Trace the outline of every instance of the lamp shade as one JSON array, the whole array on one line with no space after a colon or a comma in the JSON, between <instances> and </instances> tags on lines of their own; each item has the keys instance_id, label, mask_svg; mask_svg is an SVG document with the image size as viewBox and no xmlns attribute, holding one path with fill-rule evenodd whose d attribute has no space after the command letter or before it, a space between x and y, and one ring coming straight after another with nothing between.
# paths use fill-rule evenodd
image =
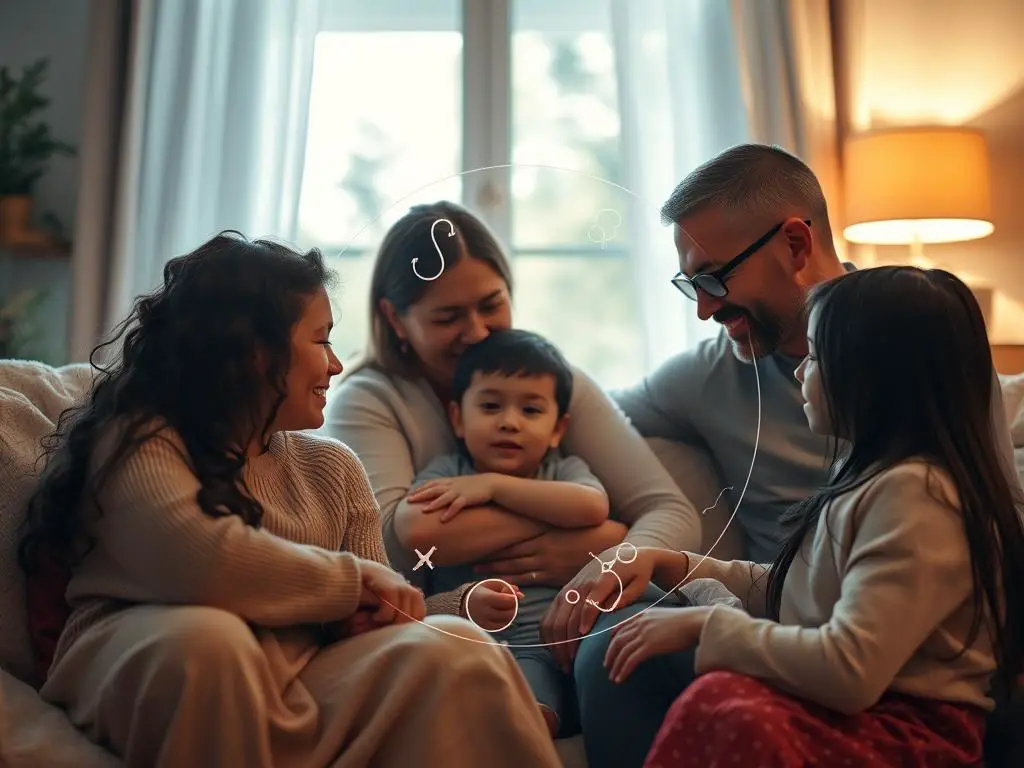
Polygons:
<instances>
[{"instance_id":1,"label":"lamp shade","mask_svg":"<svg viewBox=\"0 0 1024 768\"><path fill-rule=\"evenodd\" d=\"M845 239L854 243L893 244L954 242L982 238L992 233L989 182L989 163L985 139L980 132L959 128L917 128L885 131L852 137L845 145L844 168L846 215Z\"/></svg>"}]
</instances>

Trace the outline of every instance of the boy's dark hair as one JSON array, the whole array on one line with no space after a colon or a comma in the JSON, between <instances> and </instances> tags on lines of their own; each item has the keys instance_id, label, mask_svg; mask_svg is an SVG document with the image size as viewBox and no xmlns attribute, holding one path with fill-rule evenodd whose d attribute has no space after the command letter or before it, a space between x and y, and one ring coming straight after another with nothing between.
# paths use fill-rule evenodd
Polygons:
<instances>
[{"instance_id":1,"label":"boy's dark hair","mask_svg":"<svg viewBox=\"0 0 1024 768\"><path fill-rule=\"evenodd\" d=\"M471 385L474 374L499 374L509 376L533 376L552 375L555 379L555 395L559 418L567 412L572 394L573 370L557 348L538 334L522 330L509 329L491 332L486 339L467 348L460 357L455 370L452 394L452 400L461 403L463 397Z\"/></svg>"}]
</instances>

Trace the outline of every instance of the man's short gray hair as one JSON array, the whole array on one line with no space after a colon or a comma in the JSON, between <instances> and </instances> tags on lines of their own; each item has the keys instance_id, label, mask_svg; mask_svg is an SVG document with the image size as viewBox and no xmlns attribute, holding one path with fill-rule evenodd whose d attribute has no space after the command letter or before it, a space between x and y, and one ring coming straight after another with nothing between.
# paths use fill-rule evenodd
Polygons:
<instances>
[{"instance_id":1,"label":"man's short gray hair","mask_svg":"<svg viewBox=\"0 0 1024 768\"><path fill-rule=\"evenodd\" d=\"M661 209L662 223L669 225L709 207L720 208L726 216L731 218L763 215L782 208L796 207L806 211L816 227L821 226L830 232L826 201L817 177L803 161L780 147L760 144L741 144L728 149L696 168L679 183Z\"/></svg>"}]
</instances>

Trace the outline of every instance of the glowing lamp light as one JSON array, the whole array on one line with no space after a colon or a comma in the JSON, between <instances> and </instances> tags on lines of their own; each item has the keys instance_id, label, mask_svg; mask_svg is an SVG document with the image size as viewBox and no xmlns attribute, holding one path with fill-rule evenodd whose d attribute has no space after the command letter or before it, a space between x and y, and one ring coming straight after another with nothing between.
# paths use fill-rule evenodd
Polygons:
<instances>
[{"instance_id":1,"label":"glowing lamp light","mask_svg":"<svg viewBox=\"0 0 1024 768\"><path fill-rule=\"evenodd\" d=\"M844 148L844 171L846 214L845 237L849 242L878 245L909 245L918 252L923 244L956 242L984 238L992 233L989 162L985 139L979 131L961 128L913 128L874 132L851 137Z\"/></svg>"}]
</instances>

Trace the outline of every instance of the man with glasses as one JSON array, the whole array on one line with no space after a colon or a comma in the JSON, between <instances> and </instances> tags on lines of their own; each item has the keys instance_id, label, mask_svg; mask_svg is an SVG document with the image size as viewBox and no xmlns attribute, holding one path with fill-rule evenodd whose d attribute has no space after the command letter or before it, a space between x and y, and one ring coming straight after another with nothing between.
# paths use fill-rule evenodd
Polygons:
<instances>
[{"instance_id":1,"label":"man with glasses","mask_svg":"<svg viewBox=\"0 0 1024 768\"><path fill-rule=\"evenodd\" d=\"M671 280L704 321L711 319L723 325L722 333L673 358L633 388L612 395L641 434L700 445L712 454L733 492L734 505L742 488L747 489L733 524L741 525L748 560L772 562L781 543L775 528L778 518L792 503L807 496L826 480L826 439L810 432L794 371L807 351L804 299L811 286L851 269L837 258L823 192L813 172L801 160L776 147L749 144L731 148L694 170L678 185L662 209L662 220L672 227L681 270ZM693 676L692 650L655 658L641 664L623 683L611 683L602 662L612 633L602 631L651 604L643 600L600 618L574 660L582 726L590 768L641 766L666 711ZM758 435L758 387L761 395L761 423ZM756 439L758 457L751 473Z\"/></svg>"},{"instance_id":2,"label":"man with glasses","mask_svg":"<svg viewBox=\"0 0 1024 768\"><path fill-rule=\"evenodd\" d=\"M741 145L727 150L695 170L678 185L662 209L662 221L671 226L681 269L670 281L693 304L700 320L713 320L723 325L722 333L671 359L633 388L614 394L617 402L641 434L694 443L708 449L721 468L735 505L740 489L748 487L735 521L742 527L748 557L758 562L772 561L780 544L775 523L784 510L816 489L825 478L826 439L809 431L794 371L807 352L805 298L810 288L853 267L840 262L835 249L824 196L815 175L801 160L779 148L760 145ZM758 387L761 394L761 428L758 440ZM758 442L755 467L750 473L756 438Z\"/></svg>"}]
</instances>

